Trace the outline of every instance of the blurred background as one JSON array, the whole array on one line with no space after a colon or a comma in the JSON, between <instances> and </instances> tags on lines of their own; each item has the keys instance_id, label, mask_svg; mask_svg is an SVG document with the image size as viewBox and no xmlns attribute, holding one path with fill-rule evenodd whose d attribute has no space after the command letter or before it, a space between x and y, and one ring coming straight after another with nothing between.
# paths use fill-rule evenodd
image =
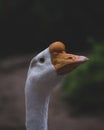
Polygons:
<instances>
[{"instance_id":1,"label":"blurred background","mask_svg":"<svg viewBox=\"0 0 104 130\"><path fill-rule=\"evenodd\" d=\"M104 10L102 1L91 1L75 0L71 1L65 0L54 0L50 1L46 0L45 1L39 0L1 0L0 3L0 68L0 129L5 130L25 130L25 116L24 93L24 89L27 71L28 69L29 63L34 54L46 48L51 43L58 40L64 42L66 46L68 52L72 53L85 55L91 59L85 64L81 66L67 76L62 85L61 89L56 91L51 98L49 113L49 130L56 130L58 129L63 130L67 130L71 129L76 130L103 130L104 128L104 87L104 25Z\"/></svg>"}]
</instances>

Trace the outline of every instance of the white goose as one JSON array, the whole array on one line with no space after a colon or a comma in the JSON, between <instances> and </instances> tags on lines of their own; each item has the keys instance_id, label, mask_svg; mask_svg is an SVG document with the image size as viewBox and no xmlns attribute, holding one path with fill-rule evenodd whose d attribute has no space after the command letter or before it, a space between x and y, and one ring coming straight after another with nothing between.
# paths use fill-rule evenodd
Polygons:
<instances>
[{"instance_id":1,"label":"white goose","mask_svg":"<svg viewBox=\"0 0 104 130\"><path fill-rule=\"evenodd\" d=\"M30 64L26 82L25 90L26 108L26 129L29 130L47 130L47 126L48 110L48 106L51 92L54 87L59 84L65 75L70 72L75 68L81 64L88 60L88 58L81 56L71 54L67 54L65 51L65 47L63 43L59 42L54 42L46 49L33 58Z\"/></svg>"}]
</instances>

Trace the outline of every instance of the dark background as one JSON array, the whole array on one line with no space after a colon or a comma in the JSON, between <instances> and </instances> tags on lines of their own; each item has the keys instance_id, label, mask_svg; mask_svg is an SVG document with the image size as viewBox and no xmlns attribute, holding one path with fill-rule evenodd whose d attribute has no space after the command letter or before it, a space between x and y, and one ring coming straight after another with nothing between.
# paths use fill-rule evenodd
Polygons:
<instances>
[{"instance_id":1,"label":"dark background","mask_svg":"<svg viewBox=\"0 0 104 130\"><path fill-rule=\"evenodd\" d=\"M50 1L46 0L42 1L43 0L8 0L10 1L5 0L1 0L0 3L0 55L3 56L13 55L19 53L35 52L35 51L44 49L46 47L52 42L59 40L66 43L67 47L71 51L80 51L89 49L89 45L86 41L86 37L90 36L94 38L99 41L104 39L104 18L103 20L104 14L103 1L96 1L70 0L72 1L64 0L54 0Z\"/></svg>"}]
</instances>

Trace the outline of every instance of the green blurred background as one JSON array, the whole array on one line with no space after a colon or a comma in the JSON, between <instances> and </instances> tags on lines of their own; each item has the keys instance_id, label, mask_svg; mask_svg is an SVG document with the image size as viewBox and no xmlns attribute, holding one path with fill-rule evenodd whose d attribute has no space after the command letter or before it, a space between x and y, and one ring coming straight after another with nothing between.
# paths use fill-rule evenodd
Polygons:
<instances>
[{"instance_id":1,"label":"green blurred background","mask_svg":"<svg viewBox=\"0 0 104 130\"><path fill-rule=\"evenodd\" d=\"M98 129L103 130L104 128L103 122L104 116L103 117L104 109L104 12L103 1L73 0L74 1L62 0L54 0L50 1L46 0L42 1L43 0L1 0L0 3L0 68L0 116L1 114L0 123L0 129L5 130L11 129L15 130L20 129L25 129L24 125L25 117L24 93L24 89L26 74L30 60L36 52L45 49L51 43L58 40L64 42L66 46L68 52L87 56L89 59L89 61L79 67L66 77L62 85L61 90L61 96L60 96L67 106L68 113L75 116L87 113L90 117L78 119L74 119L69 116L70 114L64 117L66 119L60 120L64 118L63 117L62 113L65 113L66 109L63 109L63 103L60 105L59 100L53 99L52 101L54 105L51 105L50 119L53 124L49 124L49 129L58 129L63 130L65 125L67 126L65 130L71 129L76 130L80 129L85 130L91 129L92 130ZM56 103L60 106L60 115L56 114ZM99 114L101 119L97 119ZM57 121L55 116L57 115ZM91 117L92 113L94 115ZM78 124L75 123L78 122ZM63 124L63 126L60 125Z\"/></svg>"},{"instance_id":2,"label":"green blurred background","mask_svg":"<svg viewBox=\"0 0 104 130\"><path fill-rule=\"evenodd\" d=\"M64 82L62 90L64 91L64 93L63 95L66 101L67 99L68 103L74 107L76 107L76 112L80 112L82 113L84 112L88 114L88 112L93 113L97 113L95 112L99 113L97 114L102 113L102 112L104 108L104 62L103 58L104 54L104 41L100 42L96 42L94 39L89 37L88 39L87 37L87 42L91 44L92 48L90 51L85 53L89 58L89 61L83 65L81 66L73 72L67 76L67 77Z\"/></svg>"}]
</instances>

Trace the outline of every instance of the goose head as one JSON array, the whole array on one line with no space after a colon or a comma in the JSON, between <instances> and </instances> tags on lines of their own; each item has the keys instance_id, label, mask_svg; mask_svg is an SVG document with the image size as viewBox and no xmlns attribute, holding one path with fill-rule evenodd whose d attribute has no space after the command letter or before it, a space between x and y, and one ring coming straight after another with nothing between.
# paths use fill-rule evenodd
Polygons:
<instances>
[{"instance_id":1,"label":"goose head","mask_svg":"<svg viewBox=\"0 0 104 130\"><path fill-rule=\"evenodd\" d=\"M58 84L64 76L71 72L73 70L81 64L88 60L89 59L83 56L80 56L66 53L65 45L61 42L54 42L47 48L41 52L32 59L29 67L28 76L28 84L32 83L31 84L32 89L40 93L45 93L45 94L50 92L52 88ZM29 86L31 86L30 85L26 85Z\"/></svg>"}]
</instances>

